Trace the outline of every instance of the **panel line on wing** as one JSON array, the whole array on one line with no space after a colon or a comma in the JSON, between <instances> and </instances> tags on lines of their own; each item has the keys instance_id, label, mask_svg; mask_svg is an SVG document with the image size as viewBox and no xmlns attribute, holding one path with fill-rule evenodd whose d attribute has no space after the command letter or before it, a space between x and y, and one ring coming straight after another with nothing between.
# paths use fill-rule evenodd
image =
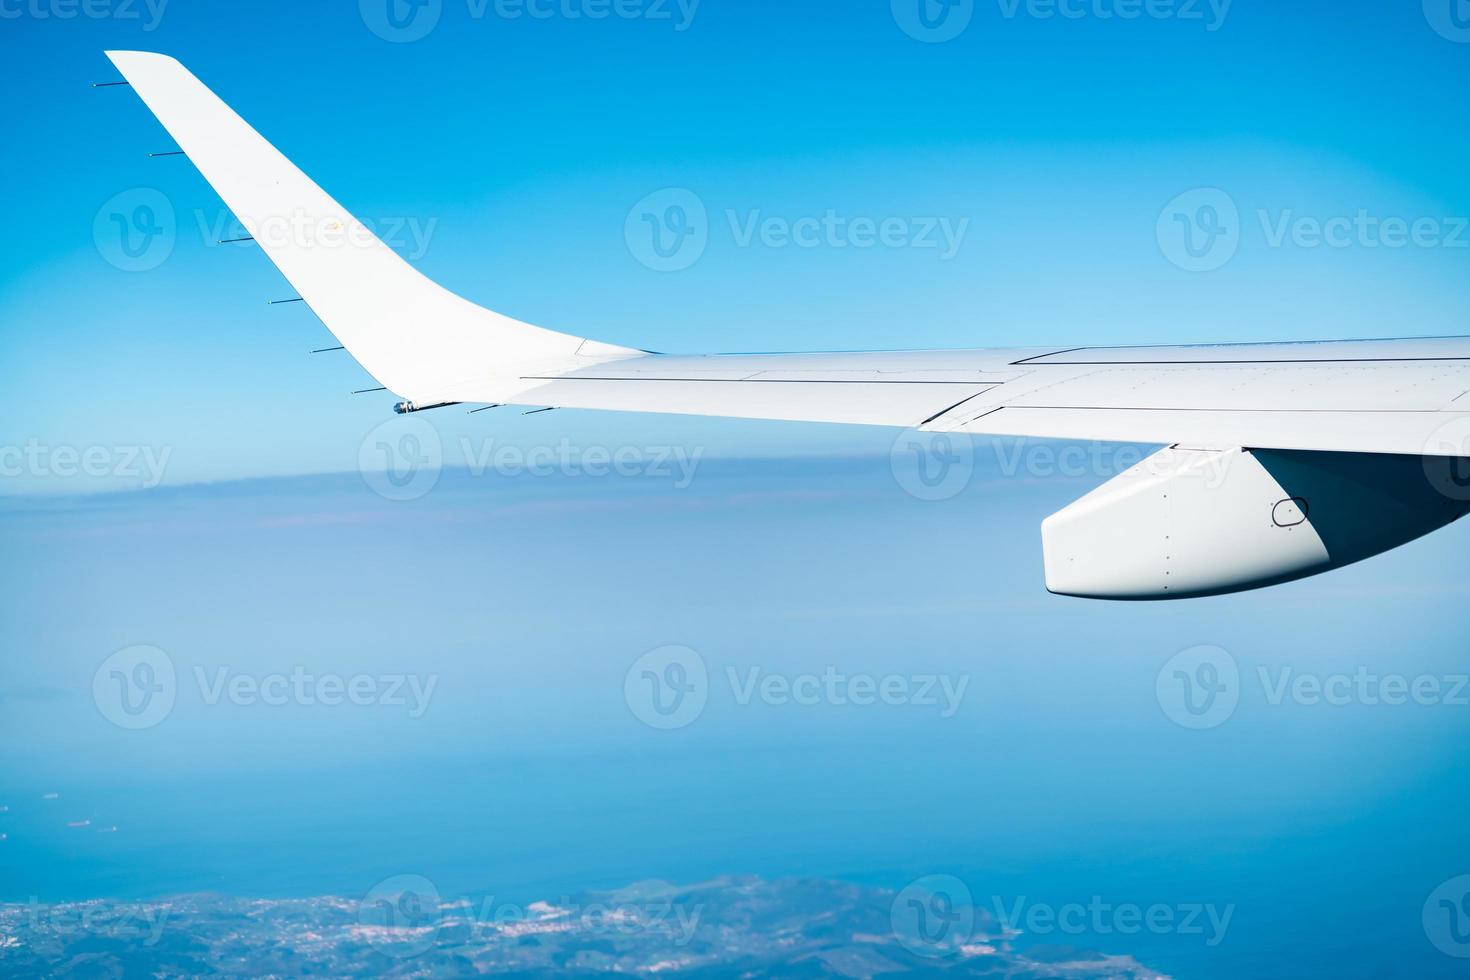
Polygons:
<instances>
[{"instance_id":1,"label":"panel line on wing","mask_svg":"<svg viewBox=\"0 0 1470 980\"><path fill-rule=\"evenodd\" d=\"M522 376L521 380L546 381L603 381L626 382L690 382L736 384L744 383L850 385L942 385L985 386L987 390L1000 386L1003 382L978 380L884 380L880 378L848 379L776 378L745 377L735 378L661 377L627 376L600 376L576 374L555 376Z\"/></svg>"},{"instance_id":2,"label":"panel line on wing","mask_svg":"<svg viewBox=\"0 0 1470 980\"><path fill-rule=\"evenodd\" d=\"M992 389L987 389L984 391L976 392L962 400L938 412L921 422L920 426L928 425L957 408L969 402Z\"/></svg>"},{"instance_id":3,"label":"panel line on wing","mask_svg":"<svg viewBox=\"0 0 1470 980\"><path fill-rule=\"evenodd\" d=\"M1136 411L1190 413L1244 413L1309 414L1382 415L1420 415L1431 416L1447 414L1461 414L1432 409L1389 409L1379 408L1357 409L1293 408L1251 408L1193 407L1135 405L1119 406L1059 405L1033 405L1009 404L1001 407L1016 410L1083 412L1132 412Z\"/></svg>"}]
</instances>

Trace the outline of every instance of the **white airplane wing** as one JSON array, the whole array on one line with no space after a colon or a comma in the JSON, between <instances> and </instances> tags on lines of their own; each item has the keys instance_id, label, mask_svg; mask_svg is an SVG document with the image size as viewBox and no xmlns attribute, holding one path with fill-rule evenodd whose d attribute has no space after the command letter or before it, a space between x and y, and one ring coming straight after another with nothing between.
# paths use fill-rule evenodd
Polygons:
<instances>
[{"instance_id":1,"label":"white airplane wing","mask_svg":"<svg viewBox=\"0 0 1470 980\"><path fill-rule=\"evenodd\" d=\"M378 382L404 399L404 410L468 402L893 426L934 432L1156 443L1174 447L1155 457L1147 473L1127 473L1045 524L1048 586L1059 592L1120 598L1155 598L1231 591L1315 573L1386 549L1464 514L1457 458L1470 455L1470 337L1240 345L999 349L863 353L670 355L625 348L525 324L469 302L421 275L315 184L177 61L151 52L107 52L110 59L323 323ZM1249 545L1252 556L1239 568L1219 555L1245 534L1240 527L1184 545L1178 528L1216 529L1224 500L1242 500L1242 521L1281 532ZM1354 500L1353 518L1283 523L1277 504L1295 499L1308 510L1307 490L1320 500ZM1231 461L1235 475L1197 502L1178 490L1203 459ZM1411 512L1366 538L1347 533L1380 506ZM1138 556L1137 542L1154 537L1174 543ZM1404 459L1429 476L1416 482L1404 473ZM1444 457L1446 477L1428 461Z\"/></svg>"},{"instance_id":2,"label":"white airplane wing","mask_svg":"<svg viewBox=\"0 0 1470 980\"><path fill-rule=\"evenodd\" d=\"M890 425L980 434L1173 444L1215 448L1249 447L1352 452L1459 455L1461 449L1433 438L1452 420L1470 411L1470 338L1216 346L694 356L645 355L548 375L523 375L512 384L470 383L456 391L464 401L525 401L539 405Z\"/></svg>"}]
</instances>

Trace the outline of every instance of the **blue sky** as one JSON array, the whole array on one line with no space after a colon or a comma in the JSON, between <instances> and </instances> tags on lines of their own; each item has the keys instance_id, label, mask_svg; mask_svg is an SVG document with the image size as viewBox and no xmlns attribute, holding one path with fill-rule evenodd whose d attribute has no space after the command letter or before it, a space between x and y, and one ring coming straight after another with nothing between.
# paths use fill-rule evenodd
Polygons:
<instances>
[{"instance_id":1,"label":"blue sky","mask_svg":"<svg viewBox=\"0 0 1470 980\"><path fill-rule=\"evenodd\" d=\"M114 78L104 48L174 54L359 217L409 228L394 246L453 290L520 319L621 344L679 352L1164 343L1463 334L1470 293L1465 85L1470 39L1449 4L1163 3L1130 20L1128 0L1064 4L994 0L957 7L948 41L913 37L916 9L886 2L633 2L600 21L569 0L543 18L457 0L428 5L417 41L386 40L386 5L168 2L156 22L141 2L63 20L61 0L0 1L8 96L0 106L11 232L0 240L0 445L7 471L0 479L0 620L8 624L0 688L2 900L132 897L211 888L243 895L360 894L389 874L429 874L446 894L481 887L531 899L559 889L738 873L842 877L899 886L919 874L959 874L982 896L1234 903L1236 922L1219 950L1182 935L1085 938L1187 976L1455 975L1420 924L1426 894L1466 869L1465 705L1326 704L1268 696L1282 675L1464 675L1464 527L1454 527L1363 565L1260 593L1183 603L1102 605L1044 593L1037 524L1129 461L1119 454L1060 474L1041 443L1011 472L1007 444L975 443L974 475L955 497L926 502L893 477L890 430L568 412L529 416L444 410L401 421L355 365L302 306L266 306L292 291L254 247L213 245L228 216L212 192L167 138L129 89L89 87ZM961 712L739 703L726 672L819 673L831 664L861 674L969 678ZM432 712L208 701L195 670L243 673L437 677ZM715 682L702 717L670 733L640 723L623 685L640 656L671 644L697 651ZM93 683L111 654L140 644L164 650L179 673L178 705L156 728L128 731L100 712ZM1239 709L1210 731L1176 725L1155 686L1175 655L1204 644L1227 650L1244 680ZM955 249L744 243L740 228L826 216L964 228ZM626 227L637 202L670 187L692 192L708 218L707 247L685 269L656 271ZM629 478L454 468L484 450L555 450L564 438L573 450L633 448ZM449 468L411 500L360 467L378 438L433 440ZM173 249L145 272L121 269L110 215L162 200ZM687 486L653 468L658 453L698 464ZM72 834L82 817L117 834ZM1421 233L1395 245L1392 222Z\"/></svg>"}]
</instances>

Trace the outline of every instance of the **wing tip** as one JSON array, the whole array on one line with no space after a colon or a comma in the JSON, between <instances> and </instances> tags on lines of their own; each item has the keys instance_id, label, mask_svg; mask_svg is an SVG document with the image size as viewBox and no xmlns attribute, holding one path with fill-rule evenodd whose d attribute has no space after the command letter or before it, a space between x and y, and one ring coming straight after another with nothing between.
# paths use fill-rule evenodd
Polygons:
<instances>
[{"instance_id":1,"label":"wing tip","mask_svg":"<svg viewBox=\"0 0 1470 980\"><path fill-rule=\"evenodd\" d=\"M104 50L103 54L110 60L117 69L125 74L129 69L145 67L150 65L157 66L169 65L183 67L176 59L170 56L155 52L132 50Z\"/></svg>"}]
</instances>

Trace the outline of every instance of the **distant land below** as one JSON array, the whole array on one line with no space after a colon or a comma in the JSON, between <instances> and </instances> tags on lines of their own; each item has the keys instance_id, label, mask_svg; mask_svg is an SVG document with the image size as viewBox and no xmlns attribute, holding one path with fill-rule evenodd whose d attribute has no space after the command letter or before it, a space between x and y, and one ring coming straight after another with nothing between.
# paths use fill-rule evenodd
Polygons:
<instances>
[{"instance_id":1,"label":"distant land below","mask_svg":"<svg viewBox=\"0 0 1470 980\"><path fill-rule=\"evenodd\" d=\"M1131 980L1164 980L1132 957L1057 946L1014 947L1018 934L984 909L957 904L941 893L885 889L829 880L724 878L686 887L656 881L517 906L488 896L441 899L426 879L402 875L357 898L249 899L202 894L145 902L90 901L50 905L19 903L0 904L0 972L7 976L294 975L443 977L494 974L531 978L606 973L692 977L756 976L865 978L876 977L981 976Z\"/></svg>"}]
</instances>

